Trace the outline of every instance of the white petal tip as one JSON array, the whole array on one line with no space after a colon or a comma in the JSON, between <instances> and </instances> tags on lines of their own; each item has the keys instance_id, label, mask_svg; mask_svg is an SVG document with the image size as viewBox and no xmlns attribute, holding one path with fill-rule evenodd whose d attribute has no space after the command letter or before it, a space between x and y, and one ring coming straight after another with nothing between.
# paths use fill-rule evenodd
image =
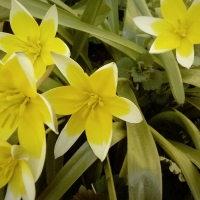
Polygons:
<instances>
[{"instance_id":1,"label":"white petal tip","mask_svg":"<svg viewBox=\"0 0 200 200\"><path fill-rule=\"evenodd\" d=\"M181 56L176 50L176 57L179 64L183 67L188 69L192 66L194 59L194 51L187 57L185 57Z\"/></svg>"},{"instance_id":2,"label":"white petal tip","mask_svg":"<svg viewBox=\"0 0 200 200\"><path fill-rule=\"evenodd\" d=\"M98 145L91 143L89 143L90 146L95 155L101 160L102 163L106 157L107 154L110 146L108 145L105 144L107 143L103 143L103 145Z\"/></svg>"},{"instance_id":3,"label":"white petal tip","mask_svg":"<svg viewBox=\"0 0 200 200\"><path fill-rule=\"evenodd\" d=\"M67 124L66 126L61 132L57 140L55 145L54 154L55 158L57 158L61 156L67 152L73 144L74 144L81 134L78 134L73 137L72 136L68 136L66 132L66 130Z\"/></svg>"}]
</instances>

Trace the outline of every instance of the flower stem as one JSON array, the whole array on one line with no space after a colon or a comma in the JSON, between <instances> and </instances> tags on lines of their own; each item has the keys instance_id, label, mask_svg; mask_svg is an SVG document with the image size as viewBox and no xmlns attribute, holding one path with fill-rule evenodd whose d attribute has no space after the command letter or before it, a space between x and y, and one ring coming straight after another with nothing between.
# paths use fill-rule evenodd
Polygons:
<instances>
[{"instance_id":1,"label":"flower stem","mask_svg":"<svg viewBox=\"0 0 200 200\"><path fill-rule=\"evenodd\" d=\"M42 77L38 80L36 84L37 88L39 88L49 76L53 70L55 66L56 65L50 65L45 72Z\"/></svg>"}]
</instances>

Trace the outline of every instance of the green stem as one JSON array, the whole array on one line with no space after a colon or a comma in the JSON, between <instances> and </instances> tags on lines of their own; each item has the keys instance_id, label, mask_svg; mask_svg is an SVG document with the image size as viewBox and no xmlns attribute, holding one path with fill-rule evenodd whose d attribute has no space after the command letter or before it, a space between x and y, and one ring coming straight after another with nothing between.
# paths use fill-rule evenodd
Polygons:
<instances>
[{"instance_id":1,"label":"green stem","mask_svg":"<svg viewBox=\"0 0 200 200\"><path fill-rule=\"evenodd\" d=\"M106 177L108 190L109 195L109 199L112 200L117 200L116 193L115 189L114 184L112 173L109 159L108 155L107 155L105 160L104 163L104 169Z\"/></svg>"},{"instance_id":2,"label":"green stem","mask_svg":"<svg viewBox=\"0 0 200 200\"><path fill-rule=\"evenodd\" d=\"M55 66L56 65L50 65L45 72L42 77L38 80L36 84L37 88L39 88L45 81L50 75L53 70Z\"/></svg>"}]
</instances>

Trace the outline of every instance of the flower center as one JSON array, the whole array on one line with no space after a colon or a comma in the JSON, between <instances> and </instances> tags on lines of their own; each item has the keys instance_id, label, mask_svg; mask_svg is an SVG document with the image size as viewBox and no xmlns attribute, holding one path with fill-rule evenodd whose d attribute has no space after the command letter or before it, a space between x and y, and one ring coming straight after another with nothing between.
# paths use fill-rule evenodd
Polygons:
<instances>
[{"instance_id":1,"label":"flower center","mask_svg":"<svg viewBox=\"0 0 200 200\"><path fill-rule=\"evenodd\" d=\"M76 105L76 107L81 107L85 106L84 109L83 113L82 114L82 118L86 118L84 117L90 112L92 112L92 116L93 116L94 108L98 105L102 107L104 106L103 101L102 103L101 97L94 93L83 92L85 93L83 94L88 96L88 99L84 102L80 104Z\"/></svg>"},{"instance_id":2,"label":"flower center","mask_svg":"<svg viewBox=\"0 0 200 200\"><path fill-rule=\"evenodd\" d=\"M18 159L17 161L16 159L12 157L8 157L6 158L0 159L0 172L4 172L2 173L4 177L8 178L13 172L15 168L18 163Z\"/></svg>"},{"instance_id":3,"label":"flower center","mask_svg":"<svg viewBox=\"0 0 200 200\"><path fill-rule=\"evenodd\" d=\"M178 20L178 25L175 29L174 32L179 34L182 38L185 37L186 37L188 27L186 23L183 24L183 22L182 24L180 20Z\"/></svg>"},{"instance_id":4,"label":"flower center","mask_svg":"<svg viewBox=\"0 0 200 200\"><path fill-rule=\"evenodd\" d=\"M16 46L21 48L22 52L26 53L30 53L34 54L34 57L33 62L35 61L40 54L41 52L41 47L39 39L37 42L32 42L28 36L27 41L28 39L28 45L24 46L20 45L16 45Z\"/></svg>"},{"instance_id":5,"label":"flower center","mask_svg":"<svg viewBox=\"0 0 200 200\"><path fill-rule=\"evenodd\" d=\"M18 117L22 117L27 104L30 100L30 98L21 93L16 89L10 90L1 90L0 92L0 96L2 108L0 108L0 112L2 112L5 110L11 108L9 107L13 107L14 108L9 110L11 111L6 115L4 120L2 124L0 124L1 128L3 128L9 120L10 128L12 128L13 127L18 118Z\"/></svg>"}]
</instances>

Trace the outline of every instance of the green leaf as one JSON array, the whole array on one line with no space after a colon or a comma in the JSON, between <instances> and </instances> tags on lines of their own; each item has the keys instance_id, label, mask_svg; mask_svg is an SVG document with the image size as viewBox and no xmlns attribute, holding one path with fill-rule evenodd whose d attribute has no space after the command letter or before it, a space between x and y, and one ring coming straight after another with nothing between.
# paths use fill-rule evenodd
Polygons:
<instances>
[{"instance_id":1,"label":"green leaf","mask_svg":"<svg viewBox=\"0 0 200 200\"><path fill-rule=\"evenodd\" d=\"M97 179L95 183L94 182L94 187L97 193L104 194L108 194L108 191L106 179L105 175L101 177L102 178Z\"/></svg>"},{"instance_id":2,"label":"green leaf","mask_svg":"<svg viewBox=\"0 0 200 200\"><path fill-rule=\"evenodd\" d=\"M108 16L108 21L110 25L112 32L116 33L118 36L119 32L119 22L118 18L119 20L118 11L118 1L114 0L105 0L111 8L111 11Z\"/></svg>"},{"instance_id":3,"label":"green leaf","mask_svg":"<svg viewBox=\"0 0 200 200\"><path fill-rule=\"evenodd\" d=\"M66 40L69 44L73 46L74 41L74 37L62 26L59 25L58 28L58 32L61 37L62 35L62 38ZM91 72L92 70L92 66L87 54L87 52L83 51L82 52L81 50L80 55L84 61L87 65L90 70ZM63 75L61 75L65 78L63 79L66 79ZM64 82L66 82L65 80Z\"/></svg>"},{"instance_id":4,"label":"green leaf","mask_svg":"<svg viewBox=\"0 0 200 200\"><path fill-rule=\"evenodd\" d=\"M177 149L161 135L154 129L151 126L150 128L152 133L155 140L159 145L171 158L171 159L175 161L181 169L189 187L195 200L198 200L200 196L199 184L200 182L200 175L196 167L195 167L187 156L179 150Z\"/></svg>"},{"instance_id":5,"label":"green leaf","mask_svg":"<svg viewBox=\"0 0 200 200\"><path fill-rule=\"evenodd\" d=\"M184 104L185 100L185 97L183 83L181 76L181 75L177 62L174 57L172 53L173 52L168 52L158 55L158 56L162 61L167 74L171 90L173 95L175 99L178 104Z\"/></svg>"},{"instance_id":6,"label":"green leaf","mask_svg":"<svg viewBox=\"0 0 200 200\"><path fill-rule=\"evenodd\" d=\"M87 190L84 186L82 186L79 188L79 192L74 196L72 200L95 200L93 199L98 200L109 200L108 195L102 194L96 194L92 191L91 190Z\"/></svg>"},{"instance_id":7,"label":"green leaf","mask_svg":"<svg viewBox=\"0 0 200 200\"><path fill-rule=\"evenodd\" d=\"M200 170L200 151L186 145L175 141L169 140L170 143L178 149L187 155L187 156Z\"/></svg>"},{"instance_id":8,"label":"green leaf","mask_svg":"<svg viewBox=\"0 0 200 200\"><path fill-rule=\"evenodd\" d=\"M200 110L200 97L186 97L186 101L193 105L194 106L199 110Z\"/></svg>"},{"instance_id":9,"label":"green leaf","mask_svg":"<svg viewBox=\"0 0 200 200\"><path fill-rule=\"evenodd\" d=\"M114 181L115 189L116 190L117 200L128 200L128 192L127 179L125 178L121 178L117 175L114 175L113 177ZM97 179L95 183L94 184L95 191L100 194L108 194L107 184L105 175L101 177L102 178Z\"/></svg>"},{"instance_id":10,"label":"green leaf","mask_svg":"<svg viewBox=\"0 0 200 200\"><path fill-rule=\"evenodd\" d=\"M104 170L106 177L107 185L108 189L109 199L116 200L117 200L115 187L114 184L112 172L109 159L108 155L107 154L106 160L104 162Z\"/></svg>"},{"instance_id":11,"label":"green leaf","mask_svg":"<svg viewBox=\"0 0 200 200\"><path fill-rule=\"evenodd\" d=\"M85 171L97 158L94 154L89 145L86 141L77 151L71 158L63 167L49 184L47 187L37 199L38 200L56 200L60 199L63 195L72 185ZM126 136L126 131L124 127L124 123L120 122L117 122L113 123L113 138L111 144L112 145L113 145L122 139Z\"/></svg>"},{"instance_id":12,"label":"green leaf","mask_svg":"<svg viewBox=\"0 0 200 200\"><path fill-rule=\"evenodd\" d=\"M183 69L185 70L181 70L181 74L183 79L183 82L186 83L199 87L200 87L200 70L198 69Z\"/></svg>"},{"instance_id":13,"label":"green leaf","mask_svg":"<svg viewBox=\"0 0 200 200\"><path fill-rule=\"evenodd\" d=\"M39 87L39 91L44 92L45 92L53 88L60 87L58 86L62 86L62 84L55 80L50 77L48 77L43 84Z\"/></svg>"},{"instance_id":14,"label":"green leaf","mask_svg":"<svg viewBox=\"0 0 200 200\"><path fill-rule=\"evenodd\" d=\"M190 136L196 148L196 149L200 150L200 136L199 131L192 121L185 116L183 114L176 110L172 111L169 111L160 113L156 115L152 118L150 120L148 123L152 126L154 127L157 124L161 123L162 121L166 121L177 124L183 128Z\"/></svg>"},{"instance_id":15,"label":"green leaf","mask_svg":"<svg viewBox=\"0 0 200 200\"><path fill-rule=\"evenodd\" d=\"M47 141L47 145L46 160L45 164L46 172L47 183L49 184L50 182L62 167L63 166L64 156L58 157L60 158L55 159L54 154L54 149L56 141L58 137L56 134L51 131L48 134Z\"/></svg>"},{"instance_id":16,"label":"green leaf","mask_svg":"<svg viewBox=\"0 0 200 200\"><path fill-rule=\"evenodd\" d=\"M152 66L154 63L153 56L149 53L148 52L141 54L136 60L136 62L143 62L145 66Z\"/></svg>"},{"instance_id":17,"label":"green leaf","mask_svg":"<svg viewBox=\"0 0 200 200\"><path fill-rule=\"evenodd\" d=\"M93 24L97 15L97 13L101 4L101 0L95 0L97 1L89 0L88 0L83 14L81 20L89 24ZM83 49L83 48L87 41L89 34L90 33L88 33L77 31L75 36L74 43L72 49L72 58L76 60L78 57L80 53Z\"/></svg>"},{"instance_id":18,"label":"green leaf","mask_svg":"<svg viewBox=\"0 0 200 200\"><path fill-rule=\"evenodd\" d=\"M130 77L130 73L133 66L134 65L133 61L129 58L127 57L125 57L121 59L116 63L118 68L118 77L125 78L129 79Z\"/></svg>"},{"instance_id":19,"label":"green leaf","mask_svg":"<svg viewBox=\"0 0 200 200\"><path fill-rule=\"evenodd\" d=\"M0 22L5 20L9 19L9 15L10 11L8 9L1 7L0 8Z\"/></svg>"},{"instance_id":20,"label":"green leaf","mask_svg":"<svg viewBox=\"0 0 200 200\"><path fill-rule=\"evenodd\" d=\"M137 199L144 200L142 199L155 200L162 200L162 184L161 173L160 162L157 150L151 133L145 119L140 123L136 124L127 123L127 163L128 173L127 180L128 178L129 196L129 200ZM117 91L119 95L129 99L135 103L138 107L138 103L132 90L128 80L123 79L119 79Z\"/></svg>"},{"instance_id":21,"label":"green leaf","mask_svg":"<svg viewBox=\"0 0 200 200\"><path fill-rule=\"evenodd\" d=\"M151 73L150 74L149 78L148 76L145 82L144 80L142 83L142 85L144 89L150 91L148 90L153 90L160 89L162 85L162 76L159 70L155 70Z\"/></svg>"}]
</instances>

